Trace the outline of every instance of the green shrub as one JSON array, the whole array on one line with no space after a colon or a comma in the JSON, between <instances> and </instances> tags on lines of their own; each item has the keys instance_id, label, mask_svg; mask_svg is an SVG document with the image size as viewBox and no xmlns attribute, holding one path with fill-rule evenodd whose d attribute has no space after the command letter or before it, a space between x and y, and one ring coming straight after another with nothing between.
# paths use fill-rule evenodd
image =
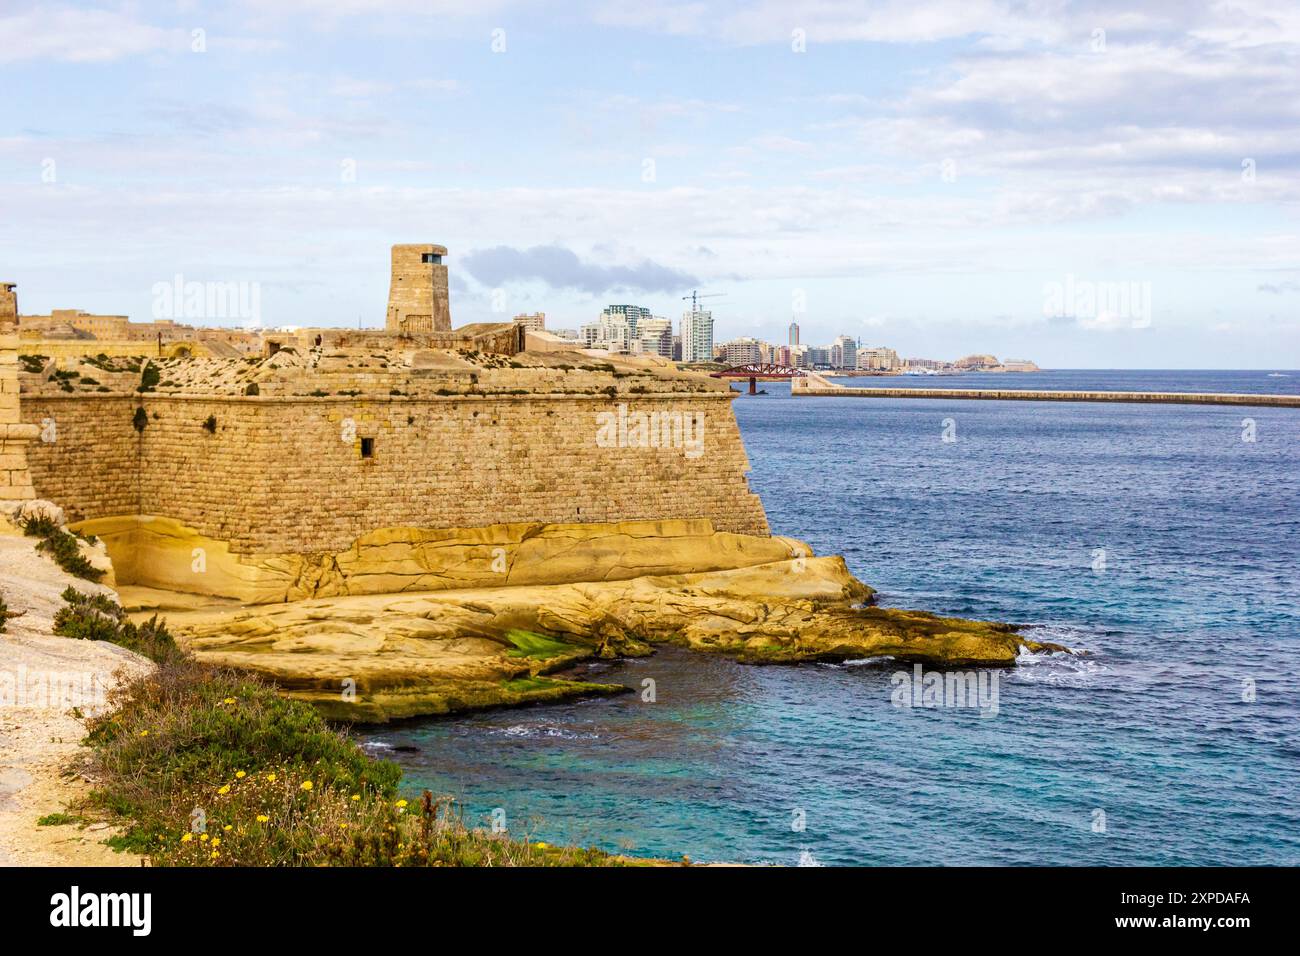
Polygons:
<instances>
[{"instance_id":1,"label":"green shrub","mask_svg":"<svg viewBox=\"0 0 1300 956\"><path fill-rule=\"evenodd\" d=\"M603 865L625 862L595 849L555 847L465 827L451 800L399 798L400 767L370 758L351 740L327 724L309 704L283 697L264 680L179 655L112 693L113 712L90 721L87 742L93 749L98 787L89 803L117 817L126 832L109 844L146 855L155 866L235 866Z\"/></svg>"},{"instance_id":2,"label":"green shrub","mask_svg":"<svg viewBox=\"0 0 1300 956\"><path fill-rule=\"evenodd\" d=\"M157 365L151 362L146 362L141 371L141 384L136 390L141 393L153 392L159 384L161 379L161 374Z\"/></svg>"},{"instance_id":3,"label":"green shrub","mask_svg":"<svg viewBox=\"0 0 1300 956\"><path fill-rule=\"evenodd\" d=\"M125 612L113 599L101 594L88 595L69 587L62 594L65 604L56 614L54 621L54 633L67 638L106 641L119 645L148 657L157 662L164 662L178 656L180 652L172 636L156 615L143 624L137 625L126 618Z\"/></svg>"},{"instance_id":4,"label":"green shrub","mask_svg":"<svg viewBox=\"0 0 1300 956\"><path fill-rule=\"evenodd\" d=\"M105 571L94 567L81 553L76 535L63 529L48 517L43 515L33 515L19 520L20 527L26 535L41 538L37 550L50 556L65 572L86 580L97 581L104 577Z\"/></svg>"},{"instance_id":5,"label":"green shrub","mask_svg":"<svg viewBox=\"0 0 1300 956\"><path fill-rule=\"evenodd\" d=\"M214 415L209 415L202 427L211 434L215 434L217 429L217 420Z\"/></svg>"},{"instance_id":6,"label":"green shrub","mask_svg":"<svg viewBox=\"0 0 1300 956\"><path fill-rule=\"evenodd\" d=\"M143 407L137 407L133 416L132 424L136 431L142 433L145 428L148 424L148 416Z\"/></svg>"}]
</instances>

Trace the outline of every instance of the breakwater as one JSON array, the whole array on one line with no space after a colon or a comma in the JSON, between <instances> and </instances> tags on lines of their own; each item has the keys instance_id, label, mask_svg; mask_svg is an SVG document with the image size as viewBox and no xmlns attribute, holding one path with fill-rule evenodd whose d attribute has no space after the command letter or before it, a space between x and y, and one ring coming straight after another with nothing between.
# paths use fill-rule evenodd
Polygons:
<instances>
[{"instance_id":1,"label":"breakwater","mask_svg":"<svg viewBox=\"0 0 1300 956\"><path fill-rule=\"evenodd\" d=\"M1033 401L1148 403L1291 407L1300 408L1300 395L1225 393L1104 391L1062 391L995 389L958 389L875 387L852 388L832 384L822 379L806 385L800 378L793 381L792 397L906 398L911 399L955 399Z\"/></svg>"}]
</instances>

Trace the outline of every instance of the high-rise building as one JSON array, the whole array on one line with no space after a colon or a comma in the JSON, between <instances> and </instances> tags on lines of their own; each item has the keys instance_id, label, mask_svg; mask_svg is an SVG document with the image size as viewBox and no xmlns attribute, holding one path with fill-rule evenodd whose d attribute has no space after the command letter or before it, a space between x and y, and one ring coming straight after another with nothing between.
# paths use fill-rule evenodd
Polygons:
<instances>
[{"instance_id":1,"label":"high-rise building","mask_svg":"<svg viewBox=\"0 0 1300 956\"><path fill-rule=\"evenodd\" d=\"M648 308L632 305L621 304L623 305L608 305L601 314L600 320L615 322L621 320L627 324L631 339L639 336L639 326L641 321L652 318L651 312Z\"/></svg>"},{"instance_id":2,"label":"high-rise building","mask_svg":"<svg viewBox=\"0 0 1300 956\"><path fill-rule=\"evenodd\" d=\"M632 349L632 343L637 337L628 315L623 309L637 307L611 307L604 310L595 322L585 324L581 327L580 335L585 347L618 351L628 351Z\"/></svg>"},{"instance_id":3,"label":"high-rise building","mask_svg":"<svg viewBox=\"0 0 1300 956\"><path fill-rule=\"evenodd\" d=\"M862 370L881 371L894 371L902 367L902 363L896 351L885 347L871 347L858 350L857 355L857 368Z\"/></svg>"},{"instance_id":4,"label":"high-rise building","mask_svg":"<svg viewBox=\"0 0 1300 956\"><path fill-rule=\"evenodd\" d=\"M809 346L804 348L803 355L806 364L799 366L806 368L831 368L831 351L829 347Z\"/></svg>"},{"instance_id":5,"label":"high-rise building","mask_svg":"<svg viewBox=\"0 0 1300 956\"><path fill-rule=\"evenodd\" d=\"M545 313L541 312L529 314L519 314L515 316L513 321L517 324L522 325L528 331L545 331Z\"/></svg>"},{"instance_id":6,"label":"high-rise building","mask_svg":"<svg viewBox=\"0 0 1300 956\"><path fill-rule=\"evenodd\" d=\"M833 342L830 348L830 365L835 368L857 368L857 343L855 339L846 335L840 335Z\"/></svg>"},{"instance_id":7,"label":"high-rise building","mask_svg":"<svg viewBox=\"0 0 1300 956\"><path fill-rule=\"evenodd\" d=\"M707 362L713 360L713 319L711 311L686 311L681 319L682 362Z\"/></svg>"},{"instance_id":8,"label":"high-rise building","mask_svg":"<svg viewBox=\"0 0 1300 956\"><path fill-rule=\"evenodd\" d=\"M791 321L789 328L789 345L791 348L800 346L800 327L796 321Z\"/></svg>"},{"instance_id":9,"label":"high-rise building","mask_svg":"<svg viewBox=\"0 0 1300 956\"><path fill-rule=\"evenodd\" d=\"M673 358L673 351L674 339L671 320L664 317L652 316L648 318L640 318L638 324L639 333L637 339L640 343L641 352L656 354L665 358Z\"/></svg>"},{"instance_id":10,"label":"high-rise building","mask_svg":"<svg viewBox=\"0 0 1300 956\"><path fill-rule=\"evenodd\" d=\"M763 343L753 337L741 337L722 344L719 348L719 360L729 366L736 366L763 362Z\"/></svg>"}]
</instances>

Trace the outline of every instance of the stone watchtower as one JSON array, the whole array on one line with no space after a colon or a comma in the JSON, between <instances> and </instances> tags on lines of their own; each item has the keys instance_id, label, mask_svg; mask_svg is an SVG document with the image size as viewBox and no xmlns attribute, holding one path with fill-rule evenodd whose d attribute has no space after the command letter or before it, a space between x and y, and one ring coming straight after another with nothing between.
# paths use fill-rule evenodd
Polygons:
<instances>
[{"instance_id":1,"label":"stone watchtower","mask_svg":"<svg viewBox=\"0 0 1300 956\"><path fill-rule=\"evenodd\" d=\"M26 444L40 435L39 426L21 423L18 372L18 317L15 287L13 283L0 283L0 513L6 512L15 503L36 498L26 456Z\"/></svg>"},{"instance_id":2,"label":"stone watchtower","mask_svg":"<svg viewBox=\"0 0 1300 956\"><path fill-rule=\"evenodd\" d=\"M392 246L392 266L386 325L386 330L391 333L437 332L451 332L447 266L442 262L447 253L446 247L430 244L405 244Z\"/></svg>"}]
</instances>

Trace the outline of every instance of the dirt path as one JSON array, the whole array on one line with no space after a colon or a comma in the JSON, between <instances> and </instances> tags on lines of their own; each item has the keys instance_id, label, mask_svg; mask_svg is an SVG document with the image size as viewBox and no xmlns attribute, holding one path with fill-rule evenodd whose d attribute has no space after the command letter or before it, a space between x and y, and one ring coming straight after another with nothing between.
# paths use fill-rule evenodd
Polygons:
<instances>
[{"instance_id":1,"label":"dirt path","mask_svg":"<svg viewBox=\"0 0 1300 956\"><path fill-rule=\"evenodd\" d=\"M140 865L140 858L115 852L102 843L115 831L100 822L39 826L37 820L48 815L67 812L91 788L83 773L89 752L79 744L86 731L74 708L87 715L104 708L104 696L119 680L145 671L151 665L144 659L115 645L57 637L51 633L54 614L63 603L60 594L70 584L85 592L110 590L69 577L34 549L34 540L0 530L0 590L11 611L22 615L8 620L5 632L0 634L0 866L54 865L81 866Z\"/></svg>"}]
</instances>

